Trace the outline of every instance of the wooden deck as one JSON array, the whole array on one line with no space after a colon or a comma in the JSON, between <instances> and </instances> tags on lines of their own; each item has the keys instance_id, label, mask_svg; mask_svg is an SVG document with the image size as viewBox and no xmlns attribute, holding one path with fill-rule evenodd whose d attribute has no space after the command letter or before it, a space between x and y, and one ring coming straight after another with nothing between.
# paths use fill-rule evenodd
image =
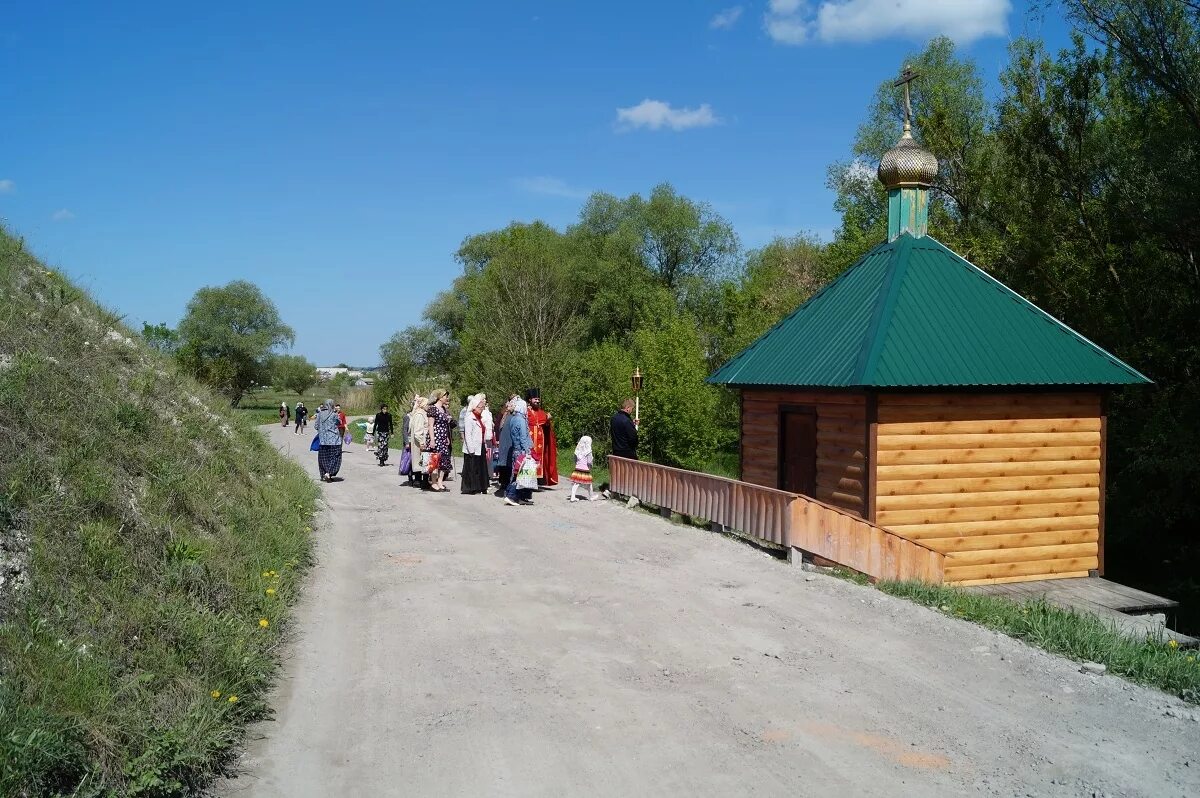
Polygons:
<instances>
[{"instance_id":1,"label":"wooden deck","mask_svg":"<svg viewBox=\"0 0 1200 798\"><path fill-rule=\"evenodd\" d=\"M1015 601L1027 601L1041 598L1050 603L1067 609L1090 613L1112 623L1125 632L1139 637L1143 635L1176 641L1180 646L1195 647L1200 646L1199 640L1174 632L1152 617L1161 614L1169 621L1173 612L1178 606L1178 602L1101 578L1078 577L1071 578L973 586L962 588L970 592L995 596Z\"/></svg>"},{"instance_id":2,"label":"wooden deck","mask_svg":"<svg viewBox=\"0 0 1200 798\"><path fill-rule=\"evenodd\" d=\"M1048 602L1071 608L1098 612L1105 610L1129 614L1168 613L1178 607L1178 602L1101 578L1081 578L1071 578L973 586L964 589L973 592L994 595L1016 600L1027 600L1043 598Z\"/></svg>"}]
</instances>

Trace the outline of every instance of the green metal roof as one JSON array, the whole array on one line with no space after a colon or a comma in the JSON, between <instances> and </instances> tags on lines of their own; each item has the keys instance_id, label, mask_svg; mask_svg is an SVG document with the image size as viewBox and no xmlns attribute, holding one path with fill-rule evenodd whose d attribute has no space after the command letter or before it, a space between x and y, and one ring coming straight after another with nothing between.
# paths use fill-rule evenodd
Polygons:
<instances>
[{"instance_id":1,"label":"green metal roof","mask_svg":"<svg viewBox=\"0 0 1200 798\"><path fill-rule=\"evenodd\" d=\"M857 387L1048 386L1143 384L1150 380L933 239L902 234L894 241L881 244L712 375L708 382L738 386Z\"/></svg>"}]
</instances>

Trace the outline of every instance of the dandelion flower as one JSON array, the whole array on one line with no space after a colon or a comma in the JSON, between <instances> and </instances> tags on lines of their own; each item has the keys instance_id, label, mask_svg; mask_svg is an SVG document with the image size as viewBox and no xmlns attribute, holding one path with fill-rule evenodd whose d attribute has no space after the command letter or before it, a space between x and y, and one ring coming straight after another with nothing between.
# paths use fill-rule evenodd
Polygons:
<instances>
[{"instance_id":1,"label":"dandelion flower","mask_svg":"<svg viewBox=\"0 0 1200 798\"><path fill-rule=\"evenodd\" d=\"M267 596L268 595L274 595L276 591L275 590L274 588L267 588L265 592Z\"/></svg>"},{"instance_id":2,"label":"dandelion flower","mask_svg":"<svg viewBox=\"0 0 1200 798\"><path fill-rule=\"evenodd\" d=\"M210 696L214 699L219 699L221 696L221 692L217 690L213 690L212 692L211 690Z\"/></svg>"},{"instance_id":3,"label":"dandelion flower","mask_svg":"<svg viewBox=\"0 0 1200 798\"><path fill-rule=\"evenodd\" d=\"M230 703L235 703L239 700L237 695L230 695L227 700Z\"/></svg>"},{"instance_id":4,"label":"dandelion flower","mask_svg":"<svg viewBox=\"0 0 1200 798\"><path fill-rule=\"evenodd\" d=\"M267 628L269 625L269 621L265 618L261 618L258 623L261 628Z\"/></svg>"},{"instance_id":5,"label":"dandelion flower","mask_svg":"<svg viewBox=\"0 0 1200 798\"><path fill-rule=\"evenodd\" d=\"M1188 656L1187 659L1188 662L1193 662L1195 661L1195 657L1193 656Z\"/></svg>"},{"instance_id":6,"label":"dandelion flower","mask_svg":"<svg viewBox=\"0 0 1200 798\"><path fill-rule=\"evenodd\" d=\"M263 578L268 578L270 574L270 572L269 571L265 571L261 574Z\"/></svg>"},{"instance_id":7,"label":"dandelion flower","mask_svg":"<svg viewBox=\"0 0 1200 798\"><path fill-rule=\"evenodd\" d=\"M1168 642L1168 647L1172 649L1174 649L1178 648L1178 642L1173 639Z\"/></svg>"}]
</instances>

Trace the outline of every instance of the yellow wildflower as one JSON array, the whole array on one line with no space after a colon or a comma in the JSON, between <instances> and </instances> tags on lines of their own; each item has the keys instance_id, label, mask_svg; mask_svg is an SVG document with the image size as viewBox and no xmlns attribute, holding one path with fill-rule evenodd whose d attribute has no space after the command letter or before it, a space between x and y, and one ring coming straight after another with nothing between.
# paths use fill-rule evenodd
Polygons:
<instances>
[{"instance_id":1,"label":"yellow wildflower","mask_svg":"<svg viewBox=\"0 0 1200 798\"><path fill-rule=\"evenodd\" d=\"M214 699L219 699L221 696L221 692L217 690L213 690L212 692L211 690L210 696Z\"/></svg>"},{"instance_id":2,"label":"yellow wildflower","mask_svg":"<svg viewBox=\"0 0 1200 798\"><path fill-rule=\"evenodd\" d=\"M1168 647L1172 649L1174 649L1178 648L1178 642L1173 639L1168 642Z\"/></svg>"},{"instance_id":3,"label":"yellow wildflower","mask_svg":"<svg viewBox=\"0 0 1200 798\"><path fill-rule=\"evenodd\" d=\"M1193 656L1188 656L1187 659L1188 662L1193 662L1195 661L1195 657Z\"/></svg>"},{"instance_id":4,"label":"yellow wildflower","mask_svg":"<svg viewBox=\"0 0 1200 798\"><path fill-rule=\"evenodd\" d=\"M235 703L238 701L238 697L235 695L230 695L227 700L230 703Z\"/></svg>"},{"instance_id":5,"label":"yellow wildflower","mask_svg":"<svg viewBox=\"0 0 1200 798\"><path fill-rule=\"evenodd\" d=\"M267 588L265 592L267 596L268 595L274 595L276 591L275 590L274 588Z\"/></svg>"},{"instance_id":6,"label":"yellow wildflower","mask_svg":"<svg viewBox=\"0 0 1200 798\"><path fill-rule=\"evenodd\" d=\"M258 623L261 628L267 628L269 625L269 621L265 618L261 618Z\"/></svg>"},{"instance_id":7,"label":"yellow wildflower","mask_svg":"<svg viewBox=\"0 0 1200 798\"><path fill-rule=\"evenodd\" d=\"M261 574L263 578L268 578L270 574L270 572L269 571L265 571Z\"/></svg>"}]
</instances>

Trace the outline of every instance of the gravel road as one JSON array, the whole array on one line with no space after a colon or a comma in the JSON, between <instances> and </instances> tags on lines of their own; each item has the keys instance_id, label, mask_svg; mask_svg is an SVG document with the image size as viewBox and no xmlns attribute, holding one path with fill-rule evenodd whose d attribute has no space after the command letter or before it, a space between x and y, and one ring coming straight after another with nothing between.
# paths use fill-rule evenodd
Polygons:
<instances>
[{"instance_id":1,"label":"gravel road","mask_svg":"<svg viewBox=\"0 0 1200 798\"><path fill-rule=\"evenodd\" d=\"M1171 697L1107 676L1082 675L1077 664L864 587L800 570L743 543L671 523L613 502L568 504L565 489L538 493L535 507L505 508L497 498L410 491L357 444L346 455L342 482L322 486L326 507L318 530L317 565L310 575L276 700L277 718L254 727L238 775L216 788L227 796L628 796L632 795L1045 796L1200 796L1200 711ZM273 427L270 438L316 475L307 439Z\"/></svg>"}]
</instances>

